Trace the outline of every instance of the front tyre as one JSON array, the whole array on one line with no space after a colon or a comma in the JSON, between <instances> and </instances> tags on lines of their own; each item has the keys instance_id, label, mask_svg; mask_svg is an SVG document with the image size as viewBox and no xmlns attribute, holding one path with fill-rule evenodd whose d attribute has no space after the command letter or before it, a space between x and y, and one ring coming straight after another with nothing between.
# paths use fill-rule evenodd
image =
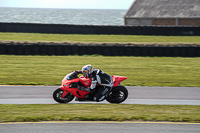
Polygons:
<instances>
[{"instance_id":1,"label":"front tyre","mask_svg":"<svg viewBox=\"0 0 200 133\"><path fill-rule=\"evenodd\" d=\"M73 100L74 98L74 96L70 93L68 92L66 96L64 97L62 97L62 96L64 92L62 89L59 88L57 89L53 92L53 98L56 102L61 103L67 103Z\"/></svg>"},{"instance_id":2,"label":"front tyre","mask_svg":"<svg viewBox=\"0 0 200 133\"><path fill-rule=\"evenodd\" d=\"M120 85L115 87L109 92L109 93L106 98L107 101L111 103L121 103L127 99L128 95L128 91L124 86Z\"/></svg>"}]
</instances>

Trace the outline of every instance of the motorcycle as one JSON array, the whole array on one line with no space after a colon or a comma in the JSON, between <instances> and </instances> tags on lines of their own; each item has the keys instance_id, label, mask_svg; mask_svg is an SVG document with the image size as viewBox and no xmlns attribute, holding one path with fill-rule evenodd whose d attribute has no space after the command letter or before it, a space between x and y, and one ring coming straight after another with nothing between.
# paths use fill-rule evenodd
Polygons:
<instances>
[{"instance_id":1,"label":"motorcycle","mask_svg":"<svg viewBox=\"0 0 200 133\"><path fill-rule=\"evenodd\" d=\"M102 86L98 84L97 85L95 89L91 92L85 91L80 88L85 87L89 88L91 84L91 80L92 79L88 78L87 79L82 76L78 77L78 75L75 71L68 74L63 78L62 82L62 86L61 86L53 92L53 98L56 102L61 103L67 103L71 102L76 96L76 100L81 101L94 101L93 98L98 91ZM128 91L125 86L120 85L120 82L127 79L127 77L121 76L112 76L113 80L113 85L112 89L108 92L103 100L107 100L110 103L121 103L125 101L127 99L128 95Z\"/></svg>"}]
</instances>

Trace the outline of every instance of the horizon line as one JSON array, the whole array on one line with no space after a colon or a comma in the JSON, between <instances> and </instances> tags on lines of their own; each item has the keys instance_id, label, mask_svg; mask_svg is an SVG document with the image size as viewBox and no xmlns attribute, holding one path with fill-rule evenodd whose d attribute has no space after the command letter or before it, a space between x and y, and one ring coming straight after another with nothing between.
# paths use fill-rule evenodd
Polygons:
<instances>
[{"instance_id":1,"label":"horizon line","mask_svg":"<svg viewBox=\"0 0 200 133\"><path fill-rule=\"evenodd\" d=\"M18 8L31 9L79 9L92 10L129 10L127 9L123 8L125 9L119 8L66 8L52 7L10 7L0 6L0 8Z\"/></svg>"}]
</instances>

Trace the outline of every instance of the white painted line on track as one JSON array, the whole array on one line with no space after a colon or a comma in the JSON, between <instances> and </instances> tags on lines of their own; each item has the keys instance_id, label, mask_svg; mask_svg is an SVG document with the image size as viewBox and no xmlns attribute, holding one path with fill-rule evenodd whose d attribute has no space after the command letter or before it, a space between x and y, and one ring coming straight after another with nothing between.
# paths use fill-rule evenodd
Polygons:
<instances>
[{"instance_id":1,"label":"white painted line on track","mask_svg":"<svg viewBox=\"0 0 200 133\"><path fill-rule=\"evenodd\" d=\"M185 100L167 99L128 99L121 104L137 104L154 105L200 105L200 100ZM35 98L29 99L23 98L25 99L0 99L0 104L58 104L54 100L49 98L50 99L44 98L37 99ZM106 101L98 102L91 102L87 101L83 102L83 101L81 102L73 100L73 101L68 104L110 104Z\"/></svg>"},{"instance_id":2,"label":"white painted line on track","mask_svg":"<svg viewBox=\"0 0 200 133\"><path fill-rule=\"evenodd\" d=\"M146 121L148 122L143 121L145 122L141 121L140 122L138 121L121 121L123 122L115 121L42 121L40 122L12 122L0 123L0 125L7 124L36 124L34 123L38 124L36 123L41 124L45 124L52 123L50 124L55 123L55 124L58 123L118 123L123 124L123 123L138 124L176 124L187 125L185 124L189 125L188 124L192 125L196 124L194 125L200 125L200 123L196 123L182 122L154 122Z\"/></svg>"}]
</instances>

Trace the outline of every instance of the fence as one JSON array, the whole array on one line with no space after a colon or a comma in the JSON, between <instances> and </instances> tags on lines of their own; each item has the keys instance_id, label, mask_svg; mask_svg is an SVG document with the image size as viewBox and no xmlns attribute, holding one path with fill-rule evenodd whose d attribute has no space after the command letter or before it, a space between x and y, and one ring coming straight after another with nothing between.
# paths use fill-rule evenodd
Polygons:
<instances>
[{"instance_id":1,"label":"fence","mask_svg":"<svg viewBox=\"0 0 200 133\"><path fill-rule=\"evenodd\" d=\"M114 34L133 35L182 35L200 35L200 27L196 26L197 27L185 26L115 26L95 25L78 25L58 24L47 24L27 23L0 23L0 32L15 32L34 33L48 33L67 34Z\"/></svg>"},{"instance_id":2,"label":"fence","mask_svg":"<svg viewBox=\"0 0 200 133\"><path fill-rule=\"evenodd\" d=\"M200 57L200 46L196 45L184 45L178 46L180 45L172 46L148 45L96 45L74 44L66 44L44 43L0 43L0 54L19 55L93 55L95 54L107 56L157 56L178 57Z\"/></svg>"}]
</instances>

